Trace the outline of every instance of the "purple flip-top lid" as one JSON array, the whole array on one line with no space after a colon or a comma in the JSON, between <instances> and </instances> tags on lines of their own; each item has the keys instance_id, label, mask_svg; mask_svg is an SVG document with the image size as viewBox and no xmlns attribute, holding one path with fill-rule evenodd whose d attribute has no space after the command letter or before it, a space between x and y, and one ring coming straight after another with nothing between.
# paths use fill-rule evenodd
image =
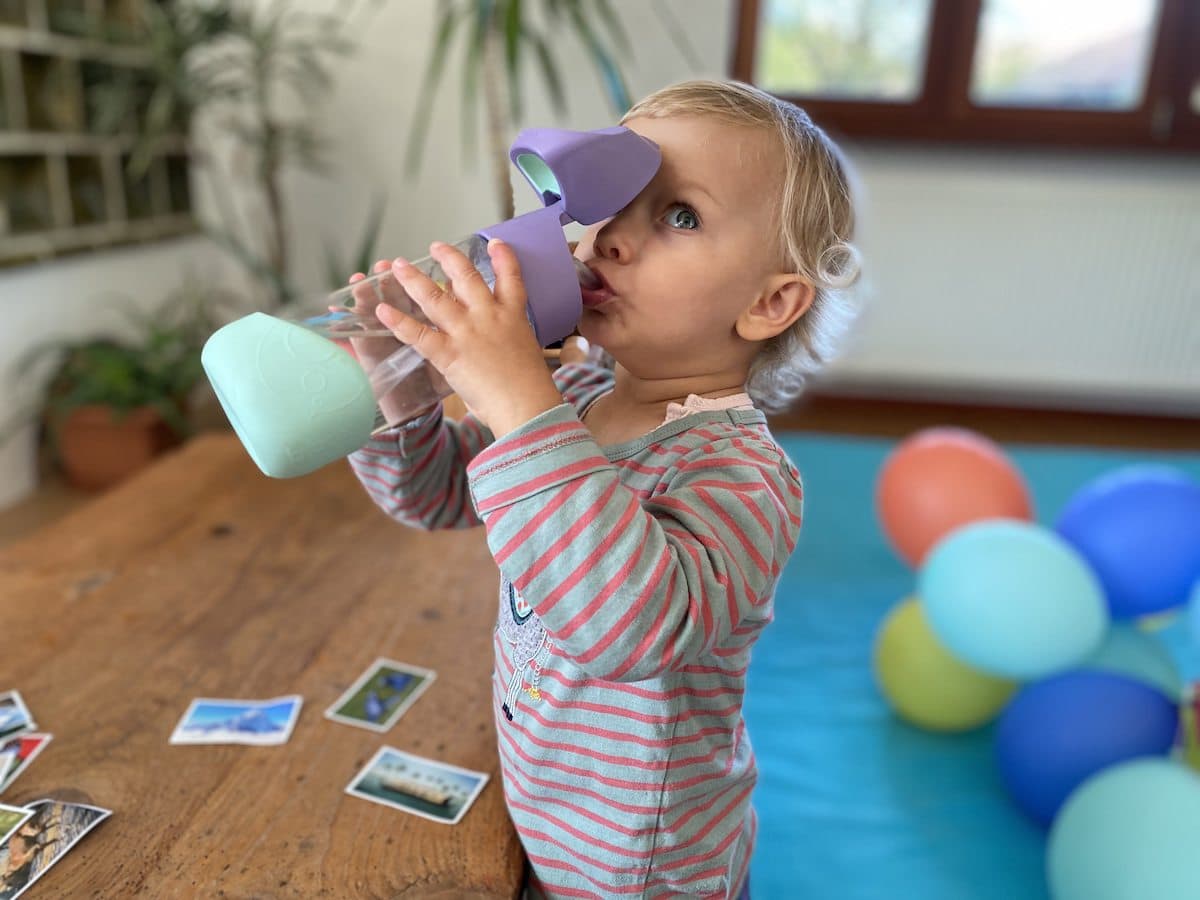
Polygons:
<instances>
[{"instance_id":1,"label":"purple flip-top lid","mask_svg":"<svg viewBox=\"0 0 1200 900\"><path fill-rule=\"evenodd\" d=\"M512 246L519 260L527 290L530 317L539 341L545 346L568 336L576 326L583 304L572 255L561 227L571 220L587 226L616 214L637 196L658 170L662 158L657 145L623 126L584 132L554 129L528 129L521 132L510 148L510 156L547 207L478 231L486 239L499 238Z\"/></svg>"},{"instance_id":2,"label":"purple flip-top lid","mask_svg":"<svg viewBox=\"0 0 1200 900\"><path fill-rule=\"evenodd\" d=\"M549 207L560 197L562 208L568 218L584 225L590 225L615 214L633 200L655 175L661 162L661 152L655 143L622 125L585 132L546 128L521 130L510 149L510 158Z\"/></svg>"}]
</instances>

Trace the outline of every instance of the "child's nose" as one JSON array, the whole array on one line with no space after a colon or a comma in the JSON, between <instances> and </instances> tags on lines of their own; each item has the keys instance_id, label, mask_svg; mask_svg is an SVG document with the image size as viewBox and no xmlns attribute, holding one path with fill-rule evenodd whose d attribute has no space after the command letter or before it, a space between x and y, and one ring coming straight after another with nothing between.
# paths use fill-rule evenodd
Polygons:
<instances>
[{"instance_id":1,"label":"child's nose","mask_svg":"<svg viewBox=\"0 0 1200 900\"><path fill-rule=\"evenodd\" d=\"M596 236L594 243L596 255L620 263L627 263L632 260L636 241L629 224L627 217L619 215L610 220L601 227Z\"/></svg>"}]
</instances>

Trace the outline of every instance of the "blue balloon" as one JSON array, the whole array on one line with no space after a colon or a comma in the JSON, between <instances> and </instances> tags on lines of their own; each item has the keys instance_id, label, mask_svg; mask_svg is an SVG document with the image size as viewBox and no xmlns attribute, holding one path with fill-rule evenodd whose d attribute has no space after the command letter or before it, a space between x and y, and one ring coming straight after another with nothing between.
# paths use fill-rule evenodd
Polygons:
<instances>
[{"instance_id":1,"label":"blue balloon","mask_svg":"<svg viewBox=\"0 0 1200 900\"><path fill-rule=\"evenodd\" d=\"M1103 585L1112 616L1120 618L1141 616L1184 605L1190 588L1200 576L1200 484L1178 469L1162 465L1138 465L1120 468L1088 484L1074 496L1058 520L1056 530L1089 561Z\"/></svg>"},{"instance_id":2,"label":"blue balloon","mask_svg":"<svg viewBox=\"0 0 1200 900\"><path fill-rule=\"evenodd\" d=\"M944 646L966 663L994 675L1023 680L1041 677L1076 664L1099 646L1109 623L1101 586L1081 556L1055 533L1037 524L1007 520L990 520L967 525L950 533L932 549L918 573L918 592L933 630Z\"/></svg>"},{"instance_id":3,"label":"blue balloon","mask_svg":"<svg viewBox=\"0 0 1200 900\"><path fill-rule=\"evenodd\" d=\"M1103 641L1097 650L1080 662L1079 667L1102 670L1124 675L1157 688L1173 699L1181 698L1183 688L1183 677L1168 648L1161 640L1130 623L1116 622L1111 625Z\"/></svg>"},{"instance_id":4,"label":"blue balloon","mask_svg":"<svg viewBox=\"0 0 1200 900\"><path fill-rule=\"evenodd\" d=\"M1167 755L1173 746L1178 727L1179 712L1175 702L1151 686L1120 675L1096 670L1073 670L1024 687L1001 715L995 735L996 756L1002 780L1019 807L1039 823L1048 826L1068 796L1086 779L1111 765L1138 757Z\"/></svg>"},{"instance_id":5,"label":"blue balloon","mask_svg":"<svg viewBox=\"0 0 1200 900\"><path fill-rule=\"evenodd\" d=\"M1156 759L1144 759L1113 766L1088 781L1071 796L1054 823L1047 846L1047 873L1051 895L1057 900L1178 900L1200 897L1200 870L1197 866L1197 837L1200 833L1200 776L1178 763Z\"/></svg>"}]
</instances>

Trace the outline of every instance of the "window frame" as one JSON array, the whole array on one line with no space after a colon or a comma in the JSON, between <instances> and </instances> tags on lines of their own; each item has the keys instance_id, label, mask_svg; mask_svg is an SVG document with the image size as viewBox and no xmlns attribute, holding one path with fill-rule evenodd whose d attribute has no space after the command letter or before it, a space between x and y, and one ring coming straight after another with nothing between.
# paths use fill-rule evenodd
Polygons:
<instances>
[{"instance_id":1,"label":"window frame","mask_svg":"<svg viewBox=\"0 0 1200 900\"><path fill-rule=\"evenodd\" d=\"M788 94L780 95L804 107L821 124L848 137L920 141L1135 148L1181 151L1200 151L1200 112L1191 109L1189 96L1193 82L1200 85L1200 3L1195 0L1162 0L1142 102L1137 108L1125 111L1061 109L972 105L969 97L970 79L983 0L933 0L920 93L912 102L874 102ZM752 84L762 9L762 0L739 0L731 76ZM1187 46L1198 48L1189 60Z\"/></svg>"}]
</instances>

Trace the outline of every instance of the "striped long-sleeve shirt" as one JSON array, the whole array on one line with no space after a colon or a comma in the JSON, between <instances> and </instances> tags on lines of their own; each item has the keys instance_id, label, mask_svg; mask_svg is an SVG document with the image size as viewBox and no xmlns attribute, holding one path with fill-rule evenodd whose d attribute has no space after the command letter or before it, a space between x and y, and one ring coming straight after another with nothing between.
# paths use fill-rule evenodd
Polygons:
<instances>
[{"instance_id":1,"label":"striped long-sleeve shirt","mask_svg":"<svg viewBox=\"0 0 1200 900\"><path fill-rule=\"evenodd\" d=\"M581 410L612 387L612 373L593 366L566 366L554 375L565 402L497 440L471 415L458 424L433 415L382 435L351 457L353 469L377 503L398 521L424 528L483 526L502 577L493 679L500 759L507 805L532 866L532 887L550 897L735 897L746 876L757 824L749 801L757 771L741 713L751 645L772 617L774 588L800 530L803 495L797 471L769 433L762 413L753 409L705 411L670 422L635 440L601 448L580 420Z\"/></svg>"}]
</instances>

